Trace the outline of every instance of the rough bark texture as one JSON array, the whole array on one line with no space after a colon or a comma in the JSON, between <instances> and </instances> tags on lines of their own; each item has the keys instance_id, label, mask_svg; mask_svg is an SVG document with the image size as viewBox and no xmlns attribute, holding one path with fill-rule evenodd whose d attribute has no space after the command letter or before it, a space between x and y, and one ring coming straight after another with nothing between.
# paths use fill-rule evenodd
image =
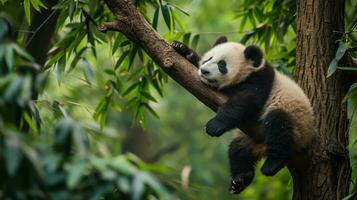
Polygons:
<instances>
[{"instance_id":1,"label":"rough bark texture","mask_svg":"<svg viewBox=\"0 0 357 200\"><path fill-rule=\"evenodd\" d=\"M312 101L316 114L316 120L318 127L318 136L310 149L295 156L288 166L293 177L294 187L294 199L341 199L347 194L350 175L350 166L346 149L347 141L347 133L346 106L341 104L342 99L348 84L343 80L343 75L338 73L326 80L326 73L328 65L337 49L335 41L339 36L332 31L343 31L344 2L337 0L299 0L298 5L298 38L297 57L298 66L297 73L298 81ZM107 23L98 28L102 31L112 30L122 32L130 39L140 45L165 71L170 76L210 108L216 110L227 98L219 92L211 90L200 81L197 75L195 67L177 53L156 33L135 8L130 0L105 0L108 6L118 19L114 22Z\"/></svg>"},{"instance_id":2,"label":"rough bark texture","mask_svg":"<svg viewBox=\"0 0 357 200\"><path fill-rule=\"evenodd\" d=\"M301 0L298 1L297 50L297 81L309 96L315 111L318 138L309 150L308 167L300 170L292 171L294 182L294 199L341 199L348 194L350 175L351 170L347 151L348 139L347 114L346 105L341 103L349 84L343 73L336 73L331 78L326 78L327 70L330 62L334 56L337 48L336 40L342 36L337 33L344 31L344 7L345 5L343 0Z\"/></svg>"}]
</instances>

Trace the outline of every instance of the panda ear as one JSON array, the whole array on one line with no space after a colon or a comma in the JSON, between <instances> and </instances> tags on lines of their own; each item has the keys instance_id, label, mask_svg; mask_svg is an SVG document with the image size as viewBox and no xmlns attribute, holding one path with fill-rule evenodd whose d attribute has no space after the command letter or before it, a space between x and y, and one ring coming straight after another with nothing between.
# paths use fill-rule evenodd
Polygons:
<instances>
[{"instance_id":1,"label":"panda ear","mask_svg":"<svg viewBox=\"0 0 357 200\"><path fill-rule=\"evenodd\" d=\"M220 36L220 37L216 39L215 43L213 44L213 48L214 47L220 44L225 43L228 41L227 37L225 36Z\"/></svg>"},{"instance_id":2,"label":"panda ear","mask_svg":"<svg viewBox=\"0 0 357 200\"><path fill-rule=\"evenodd\" d=\"M261 64L263 57L263 53L259 47L254 45L249 45L251 46L247 46L244 51L245 58L251 61L254 67L259 67L260 63Z\"/></svg>"}]
</instances>

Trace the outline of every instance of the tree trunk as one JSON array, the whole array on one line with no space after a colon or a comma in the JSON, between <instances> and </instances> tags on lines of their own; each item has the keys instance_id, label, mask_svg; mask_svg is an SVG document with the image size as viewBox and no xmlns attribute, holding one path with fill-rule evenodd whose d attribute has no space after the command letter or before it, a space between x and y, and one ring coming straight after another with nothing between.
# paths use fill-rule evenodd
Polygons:
<instances>
[{"instance_id":1,"label":"tree trunk","mask_svg":"<svg viewBox=\"0 0 357 200\"><path fill-rule=\"evenodd\" d=\"M297 81L307 94L311 100L315 113L317 129L317 137L315 142L309 150L309 165L305 168L297 170L291 169L294 182L294 195L293 199L329 199L341 199L348 194L349 183L351 171L347 149L348 141L348 126L346 105L341 103L349 85L344 73L338 72L329 78L326 78L327 70L330 62L334 57L337 47L336 39L340 38L341 34L344 30L344 7L345 5L343 0L298 0L297 19Z\"/></svg>"},{"instance_id":2,"label":"tree trunk","mask_svg":"<svg viewBox=\"0 0 357 200\"><path fill-rule=\"evenodd\" d=\"M347 117L346 105L341 103L349 84L342 73L337 73L327 79L326 74L328 66L335 53L337 46L335 41L342 35L338 32L344 31L344 0L299 0L298 8L297 80L310 98L315 111L317 131L317 137L313 145L304 152L294 156L288 166L293 178L294 188L293 199L317 199L330 200L341 199L348 194L348 190L351 171L347 148L348 140ZM105 0L106 4L115 15L117 20L113 22L103 24L99 29L104 32L108 30L119 31L138 44L164 69L166 73L189 91L210 108L214 110L227 99L224 95L205 86L198 78L196 70L189 62L175 52L152 28L140 14L130 0Z\"/></svg>"}]
</instances>

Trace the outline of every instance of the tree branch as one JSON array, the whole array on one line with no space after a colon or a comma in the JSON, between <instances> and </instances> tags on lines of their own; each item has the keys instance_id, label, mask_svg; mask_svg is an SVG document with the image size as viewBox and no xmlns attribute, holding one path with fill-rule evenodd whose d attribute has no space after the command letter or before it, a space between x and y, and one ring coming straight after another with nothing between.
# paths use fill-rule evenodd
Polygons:
<instances>
[{"instance_id":1,"label":"tree branch","mask_svg":"<svg viewBox=\"0 0 357 200\"><path fill-rule=\"evenodd\" d=\"M217 91L212 90L201 82L198 76L196 67L176 52L150 25L138 11L131 0L105 0L106 3L111 11L113 12L117 19L115 22L109 22L99 26L99 30L104 32L109 31L118 31L122 33L134 42L141 46L156 63L158 63L167 74L191 93L202 102L210 108L215 111L217 110L218 106L226 101L227 97Z\"/></svg>"}]
</instances>

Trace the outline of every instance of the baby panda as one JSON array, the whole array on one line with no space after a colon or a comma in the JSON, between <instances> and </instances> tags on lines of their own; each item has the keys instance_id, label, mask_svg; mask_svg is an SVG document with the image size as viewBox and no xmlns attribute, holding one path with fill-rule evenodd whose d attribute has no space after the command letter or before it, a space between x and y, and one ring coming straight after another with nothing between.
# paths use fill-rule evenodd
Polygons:
<instances>
[{"instance_id":1,"label":"baby panda","mask_svg":"<svg viewBox=\"0 0 357 200\"><path fill-rule=\"evenodd\" d=\"M257 161L263 157L267 157L260 171L265 175L272 176L286 166L293 153L300 151L311 142L315 134L313 110L309 100L302 90L294 81L277 71L265 60L262 52L259 47L253 45L247 46L233 42L228 42L226 37L222 36L218 39L210 50L201 58L191 49L180 42L174 41L171 45L179 54L186 58L193 64L198 67L198 75L202 82L220 91L228 96L228 100L218 108L216 115L206 125L206 131L209 135L217 137L230 130L235 128L239 129L238 135L231 143L229 147L229 158L232 180L230 189L232 193L237 194L243 191L253 180Z\"/></svg>"}]
</instances>

